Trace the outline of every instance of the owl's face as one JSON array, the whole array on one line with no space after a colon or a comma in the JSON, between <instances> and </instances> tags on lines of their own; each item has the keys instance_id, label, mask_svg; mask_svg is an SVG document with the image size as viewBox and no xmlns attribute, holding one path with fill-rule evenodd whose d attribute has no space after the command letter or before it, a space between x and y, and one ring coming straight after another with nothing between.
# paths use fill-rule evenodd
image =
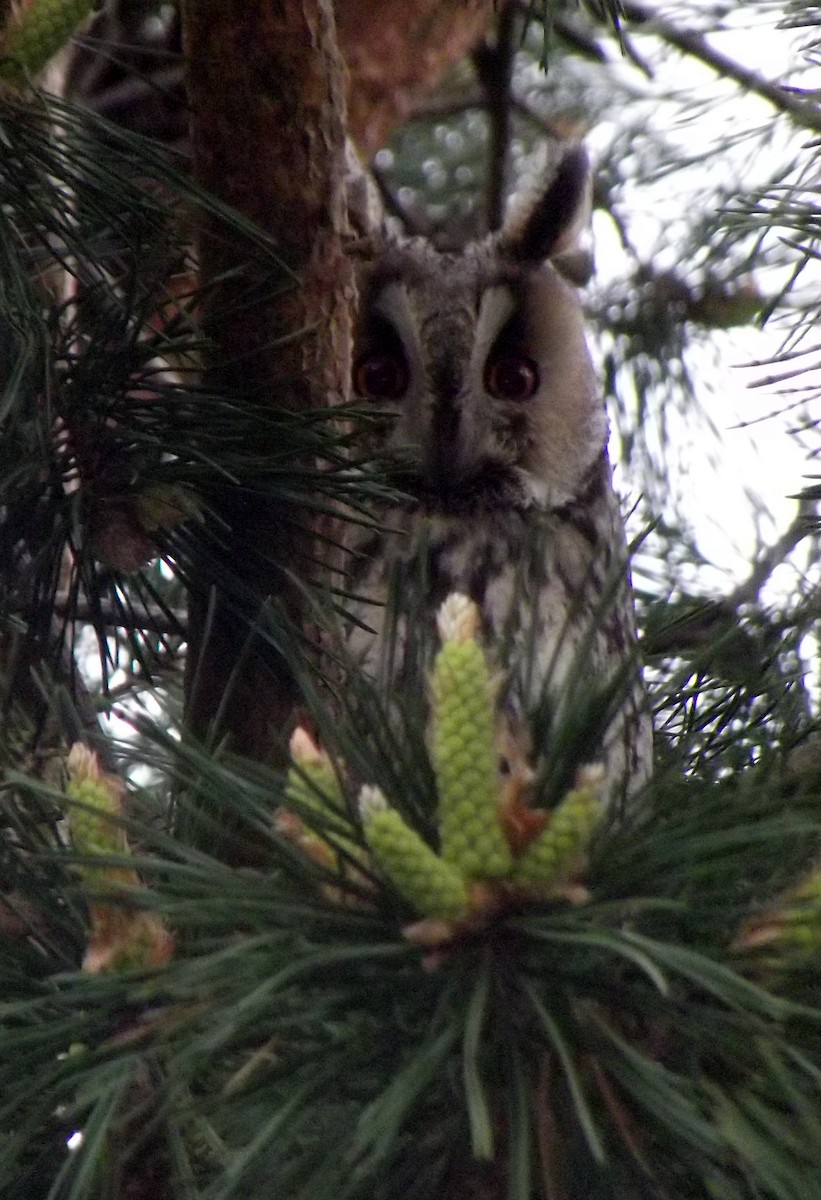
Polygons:
<instances>
[{"instance_id":1,"label":"owl's face","mask_svg":"<svg viewBox=\"0 0 821 1200\"><path fill-rule=\"evenodd\" d=\"M385 450L398 483L425 507L444 512L503 506L561 507L578 494L606 445L607 419L584 339L582 316L574 290L545 259L558 245L572 214L555 212L560 200L576 211L579 187L568 189L566 177L555 182L522 224L455 254L438 252L422 238L393 243L362 273L360 315L354 353L353 390L355 399L385 414ZM580 177L584 162L570 165Z\"/></svg>"}]
</instances>

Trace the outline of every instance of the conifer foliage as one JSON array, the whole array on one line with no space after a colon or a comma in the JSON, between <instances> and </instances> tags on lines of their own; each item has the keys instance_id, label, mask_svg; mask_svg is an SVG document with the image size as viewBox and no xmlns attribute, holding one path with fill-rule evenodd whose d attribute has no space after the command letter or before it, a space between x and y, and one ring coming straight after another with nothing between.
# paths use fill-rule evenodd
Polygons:
<instances>
[{"instance_id":1,"label":"conifer foliage","mask_svg":"<svg viewBox=\"0 0 821 1200\"><path fill-rule=\"evenodd\" d=\"M675 457L673 410L698 422L700 381L693 346L738 325L790 315L774 376L807 441L817 435L810 351L816 300L800 288L818 256L814 191L795 166L816 161L817 99L719 53L712 35L731 12L642 4L442 5L435 21L395 0L365 6L392 49L376 86L373 30L357 50L352 11L339 12L339 43L351 62L350 131L370 155L393 125L393 141L372 160L372 185L406 232L443 236L497 225L503 182L515 183L539 141L604 128L594 206L618 233L627 266L595 289L590 303L622 458L640 476L635 578L657 737L655 778L626 817L608 817L596 755L601 719L593 704L567 704L549 728L511 739L505 703L505 647L487 646L473 605L451 595L434 630L413 625L413 596L392 596L388 617L409 632L403 679L372 680L344 651L345 586L322 572L343 520L374 522L391 486L363 449L369 416L346 404L355 240L344 224L345 85L330 3L107 0L96 16L75 0L0 3L0 1096L0 1197L21 1200L821 1200L821 753L818 748L816 503L820 489L810 481L792 525L760 546L745 578L717 594L695 526L662 487L665 456ZM635 78L664 77L672 55L751 91L800 144L774 178L688 219L675 263L650 265L622 207L632 171L676 177L690 151L640 135ZM145 111L160 95L173 107L189 98L188 148L145 135ZM812 63L818 47L817 10L794 0L777 15ZM411 82L389 77L399 37L430 57ZM74 30L71 58L53 59ZM773 21L772 4L744 6Z\"/></svg>"}]
</instances>

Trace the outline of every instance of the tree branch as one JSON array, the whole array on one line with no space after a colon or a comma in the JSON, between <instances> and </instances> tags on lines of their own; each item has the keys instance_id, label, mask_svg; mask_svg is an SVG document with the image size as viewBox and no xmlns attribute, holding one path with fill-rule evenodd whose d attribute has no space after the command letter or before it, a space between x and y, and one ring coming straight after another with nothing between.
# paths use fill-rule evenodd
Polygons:
<instances>
[{"instance_id":1,"label":"tree branch","mask_svg":"<svg viewBox=\"0 0 821 1200\"><path fill-rule=\"evenodd\" d=\"M821 131L821 107L800 99L782 85L771 81L757 71L746 67L712 47L704 35L698 32L682 29L636 0L625 0L622 7L626 19L652 33L684 53L702 62L723 77L733 80L747 90L767 101L779 111L789 115L799 124L814 131Z\"/></svg>"},{"instance_id":2,"label":"tree branch","mask_svg":"<svg viewBox=\"0 0 821 1200\"><path fill-rule=\"evenodd\" d=\"M736 610L743 605L757 602L762 588L778 566L782 564L795 547L806 537L816 532L816 526L809 504L802 503L799 508L799 513L781 537L760 556L746 580L731 593L726 602Z\"/></svg>"},{"instance_id":3,"label":"tree branch","mask_svg":"<svg viewBox=\"0 0 821 1200\"><path fill-rule=\"evenodd\" d=\"M163 610L141 604L130 598L127 605L122 604L116 605L109 600L101 598L92 603L86 599L77 600L70 592L64 591L56 593L54 600L54 614L62 619L91 624L102 624L113 629L122 629L127 631L152 633L183 638L187 638L187 614L181 610Z\"/></svg>"},{"instance_id":4,"label":"tree branch","mask_svg":"<svg viewBox=\"0 0 821 1200\"><path fill-rule=\"evenodd\" d=\"M716 600L707 600L682 613L680 617L656 630L648 629L642 641L643 653L647 655L674 655L715 646L722 638L745 637L739 626L740 609L757 604L763 586L773 573L804 538L817 532L816 525L808 506L802 504L799 512L786 531L758 558L747 578L730 593Z\"/></svg>"},{"instance_id":5,"label":"tree branch","mask_svg":"<svg viewBox=\"0 0 821 1200\"><path fill-rule=\"evenodd\" d=\"M511 93L514 52L514 31L515 9L510 5L503 8L498 21L494 43L484 42L473 53L474 66L483 89L490 126L490 147L486 207L487 228L492 231L501 226L506 190L506 169L511 130Z\"/></svg>"}]
</instances>

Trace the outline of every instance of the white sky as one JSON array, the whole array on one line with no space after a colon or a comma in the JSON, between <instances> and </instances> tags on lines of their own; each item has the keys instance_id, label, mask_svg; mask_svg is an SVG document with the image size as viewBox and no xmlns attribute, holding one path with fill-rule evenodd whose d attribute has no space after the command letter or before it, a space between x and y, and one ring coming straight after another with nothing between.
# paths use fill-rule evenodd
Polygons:
<instances>
[{"instance_id":1,"label":"white sky","mask_svg":"<svg viewBox=\"0 0 821 1200\"><path fill-rule=\"evenodd\" d=\"M747 576L759 540L772 541L786 529L798 510L793 496L810 474L821 474L821 461L808 462L806 443L792 434L798 416L792 412L763 419L789 402L772 387L750 388L751 382L778 372L778 367L749 367L778 353L791 322L781 314L762 329L746 328L713 334L709 346L696 346L686 359L695 376L698 398L718 431L713 439L693 422L682 422L674 413L668 416L682 462L671 471L670 488L685 498L687 514L698 528L699 545L717 566L713 586L722 591ZM645 81L633 67L622 68L632 87L647 96L647 123L694 157L693 167L674 176L636 178L623 198L632 242L660 269L676 267L676 227L716 200L712 191L730 180L743 194L767 179L774 166L791 160L810 137L795 132L768 102L717 79L715 72L697 61L671 53L653 80ZM724 21L726 32L708 35L712 46L771 80L809 88L821 86L821 72L801 52L813 30L777 30L783 5L749 2L735 7ZM598 213L594 228L597 271L602 282L625 273L627 263L611 225ZM772 295L783 285L786 273L756 266L751 275L761 294ZM594 125L587 139L593 152L608 145L618 126L616 122ZM693 25L693 0L685 6L669 6L667 10L681 28ZM821 273L815 263L801 283L802 291L821 297ZM635 34L633 43L651 59L649 35ZM818 162L818 149L804 148L804 163ZM708 159L718 144L723 147L718 161ZM693 114L692 101L706 106ZM621 488L629 491L631 481L621 480Z\"/></svg>"}]
</instances>

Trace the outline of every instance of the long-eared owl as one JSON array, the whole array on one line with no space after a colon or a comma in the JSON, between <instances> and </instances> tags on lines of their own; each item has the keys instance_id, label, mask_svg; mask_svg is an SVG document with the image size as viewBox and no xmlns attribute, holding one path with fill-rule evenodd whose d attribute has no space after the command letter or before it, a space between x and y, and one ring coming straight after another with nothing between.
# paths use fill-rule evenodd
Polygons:
<instances>
[{"instance_id":1,"label":"long-eared owl","mask_svg":"<svg viewBox=\"0 0 821 1200\"><path fill-rule=\"evenodd\" d=\"M552 743L575 741L575 762L603 761L611 804L617 807L644 784L649 774L651 733L636 660L632 594L622 521L607 454L608 424L601 392L586 345L581 308L576 293L553 263L575 235L588 184L587 156L576 145L563 154L538 199L499 232L454 253L437 251L425 238L381 239L378 251L360 270L360 311L354 349L353 395L360 408L372 407L384 468L402 496L373 526L351 524L345 586L352 599L348 646L370 674L389 673L392 688L402 687L403 655L414 631L408 623L432 623L437 606L450 591L466 592L481 608L486 639L509 681L505 703L533 733L536 754L550 757Z\"/></svg>"}]
</instances>

